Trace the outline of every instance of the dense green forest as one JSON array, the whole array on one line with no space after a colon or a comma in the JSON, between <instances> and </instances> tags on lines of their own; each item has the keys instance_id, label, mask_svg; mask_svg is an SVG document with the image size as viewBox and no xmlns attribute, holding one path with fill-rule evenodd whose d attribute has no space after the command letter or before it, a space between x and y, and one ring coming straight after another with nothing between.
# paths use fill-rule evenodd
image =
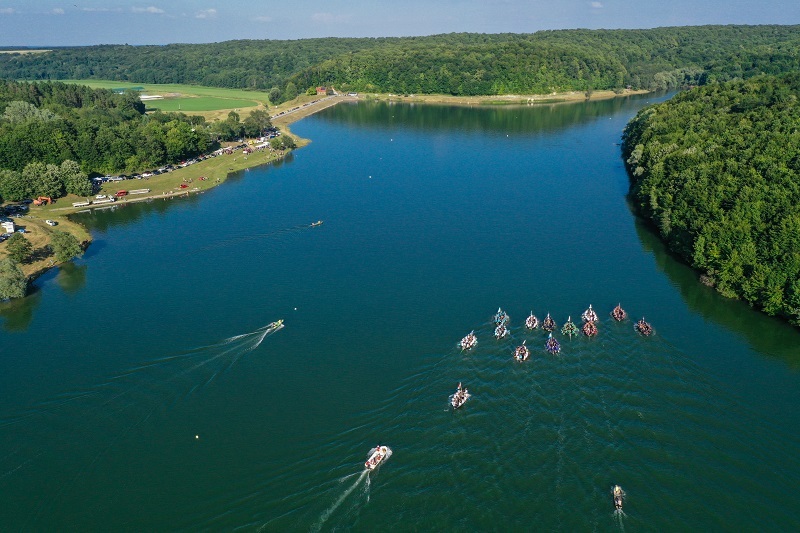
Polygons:
<instances>
[{"instance_id":1,"label":"dense green forest","mask_svg":"<svg viewBox=\"0 0 800 533\"><path fill-rule=\"evenodd\" d=\"M743 299L771 315L783 316L800 326L800 72L778 76L760 76L747 80L713 84L681 93L669 101L642 109L625 129L623 149L633 181L631 194L638 209L653 222L672 250L705 274L707 283L712 284L724 295Z\"/></svg>"},{"instance_id":2,"label":"dense green forest","mask_svg":"<svg viewBox=\"0 0 800 533\"><path fill-rule=\"evenodd\" d=\"M458 95L543 94L555 91L634 88L639 89L665 89L788 71L800 67L800 27L795 25L674 27L639 30L571 30L543 31L532 34L473 34L465 33L403 38L333 38L278 41L233 41L209 44L176 44L164 46L109 45L58 49L42 54L0 54L0 78L33 80L64 79L107 79L147 83L184 83L233 88L276 89L273 100L287 100L309 87L334 85L338 90L390 93L440 93Z\"/></svg>"},{"instance_id":3,"label":"dense green forest","mask_svg":"<svg viewBox=\"0 0 800 533\"><path fill-rule=\"evenodd\" d=\"M145 114L145 108L136 92L117 94L111 91L57 82L0 82L0 197L8 201L40 196L59 197L66 193L87 194L87 175L93 173L115 173L123 171L137 171L183 160L209 151L221 141L237 138L246 133L253 135L271 126L268 112L255 109L243 122L236 113L230 113L226 120L208 124L203 117L161 112Z\"/></svg>"}]
</instances>

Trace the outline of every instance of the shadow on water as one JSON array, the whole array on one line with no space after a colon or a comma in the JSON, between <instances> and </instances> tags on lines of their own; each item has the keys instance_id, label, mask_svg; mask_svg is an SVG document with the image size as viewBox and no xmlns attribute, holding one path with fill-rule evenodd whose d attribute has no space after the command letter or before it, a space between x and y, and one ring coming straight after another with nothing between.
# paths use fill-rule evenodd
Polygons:
<instances>
[{"instance_id":1,"label":"shadow on water","mask_svg":"<svg viewBox=\"0 0 800 533\"><path fill-rule=\"evenodd\" d=\"M699 282L699 273L672 255L657 235L644 220L637 218L635 222L636 231L645 251L652 252L657 266L669 279L674 287L678 289L682 297L690 309L700 314L705 318L745 337L750 345L758 352L781 358L793 367L800 368L800 332L794 327L780 319L768 316L752 308L745 302L724 297L713 289Z\"/></svg>"},{"instance_id":2,"label":"shadow on water","mask_svg":"<svg viewBox=\"0 0 800 533\"><path fill-rule=\"evenodd\" d=\"M162 214L174 204L178 202L195 206L201 199L200 195L194 194L187 196L156 198L147 201L143 201L127 204L119 203L108 209L98 210L93 210L87 213L80 213L69 216L72 220L85 226L90 231L105 231L114 226L124 226L138 221L150 215L157 214Z\"/></svg>"},{"instance_id":3,"label":"shadow on water","mask_svg":"<svg viewBox=\"0 0 800 533\"><path fill-rule=\"evenodd\" d=\"M57 283L66 294L77 294L85 285L88 265L77 265L69 261L60 267L55 279Z\"/></svg>"},{"instance_id":4,"label":"shadow on water","mask_svg":"<svg viewBox=\"0 0 800 533\"><path fill-rule=\"evenodd\" d=\"M643 99L661 99L664 95L636 95L595 101L529 105L501 106L456 106L448 105L383 102L366 102L344 103L332 107L317 115L319 120L360 127L376 126L383 128L394 123L402 125L404 129L483 132L490 131L512 134L526 134L555 131L589 122L598 118L611 116L627 108L639 108ZM425 105L426 113L420 113L417 105ZM520 113L509 113L515 109L520 109Z\"/></svg>"},{"instance_id":5,"label":"shadow on water","mask_svg":"<svg viewBox=\"0 0 800 533\"><path fill-rule=\"evenodd\" d=\"M2 318L2 326L5 331L26 331L33 319L34 312L41 302L42 296L39 290L33 289L32 293L23 298L11 300L7 302L0 302L0 318Z\"/></svg>"}]
</instances>

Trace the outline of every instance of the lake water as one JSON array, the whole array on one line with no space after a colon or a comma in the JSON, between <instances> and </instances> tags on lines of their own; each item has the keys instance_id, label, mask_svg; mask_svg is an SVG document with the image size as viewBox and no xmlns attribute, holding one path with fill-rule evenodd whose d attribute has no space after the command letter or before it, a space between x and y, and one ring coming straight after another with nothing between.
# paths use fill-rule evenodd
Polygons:
<instances>
[{"instance_id":1,"label":"lake water","mask_svg":"<svg viewBox=\"0 0 800 533\"><path fill-rule=\"evenodd\" d=\"M625 124L652 96L566 105L480 109L376 103L342 104L293 125L294 132L314 141L281 164L245 171L205 195L136 205L82 216L96 238L83 259L39 279L32 297L0 306L0 521L8 531L339 530L493 531L796 530L800 527L800 333L784 323L768 318L699 284L695 273L673 259L627 204L628 181L617 144ZM601 315L597 338L563 338L559 357L544 353L545 334L521 327L528 312L576 321L590 303ZM620 301L633 319L645 316L657 333L647 339L634 332L632 320L617 324L607 314ZM367 476L362 467L369 449L381 442L395 452L380 469ZM494 341L490 318L500 305L511 315L511 337ZM461 410L448 410L448 398L461 380L474 396ZM610 489L617 482L627 491L624 515L614 513ZM458 351L457 342L474 328L480 344L467 355ZM524 339L533 350L527 363L512 361L512 351ZM283 330L263 329L277 319L286 319Z\"/></svg>"}]
</instances>

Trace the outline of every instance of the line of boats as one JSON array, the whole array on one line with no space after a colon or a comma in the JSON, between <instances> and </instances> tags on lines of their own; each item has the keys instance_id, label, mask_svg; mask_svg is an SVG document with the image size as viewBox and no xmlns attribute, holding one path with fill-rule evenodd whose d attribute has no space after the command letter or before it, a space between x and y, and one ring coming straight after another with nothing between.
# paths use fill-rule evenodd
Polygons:
<instances>
[{"instance_id":1,"label":"line of boats","mask_svg":"<svg viewBox=\"0 0 800 533\"><path fill-rule=\"evenodd\" d=\"M569 317L560 330L562 335L570 337L576 336L581 333L588 337L597 336L599 317L591 305L581 314L582 324L579 328ZM560 342L551 334L558 329L555 321L549 313L541 322L532 312L525 320L525 328L531 331L540 328L549 333L548 337L545 343L545 350L552 354L560 354ZM510 317L501 307L493 317L495 339L500 340L509 334ZM462 351L469 351L479 343L474 330L460 340L459 345ZM654 331L651 325L642 318L634 324L635 330L645 336L651 335ZM619 303L610 313L611 317L618 322L626 321L628 314ZM514 358L520 361L525 361L530 355L530 350L524 343L515 349Z\"/></svg>"}]
</instances>

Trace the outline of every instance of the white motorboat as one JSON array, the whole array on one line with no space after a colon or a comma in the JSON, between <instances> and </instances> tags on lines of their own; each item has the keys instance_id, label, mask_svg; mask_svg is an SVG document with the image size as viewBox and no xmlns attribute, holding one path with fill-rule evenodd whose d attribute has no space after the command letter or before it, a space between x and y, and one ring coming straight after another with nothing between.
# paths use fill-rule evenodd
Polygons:
<instances>
[{"instance_id":1,"label":"white motorboat","mask_svg":"<svg viewBox=\"0 0 800 533\"><path fill-rule=\"evenodd\" d=\"M383 445L379 445L370 450L370 454L365 463L365 468L372 471L389 458L392 452L388 446Z\"/></svg>"}]
</instances>

